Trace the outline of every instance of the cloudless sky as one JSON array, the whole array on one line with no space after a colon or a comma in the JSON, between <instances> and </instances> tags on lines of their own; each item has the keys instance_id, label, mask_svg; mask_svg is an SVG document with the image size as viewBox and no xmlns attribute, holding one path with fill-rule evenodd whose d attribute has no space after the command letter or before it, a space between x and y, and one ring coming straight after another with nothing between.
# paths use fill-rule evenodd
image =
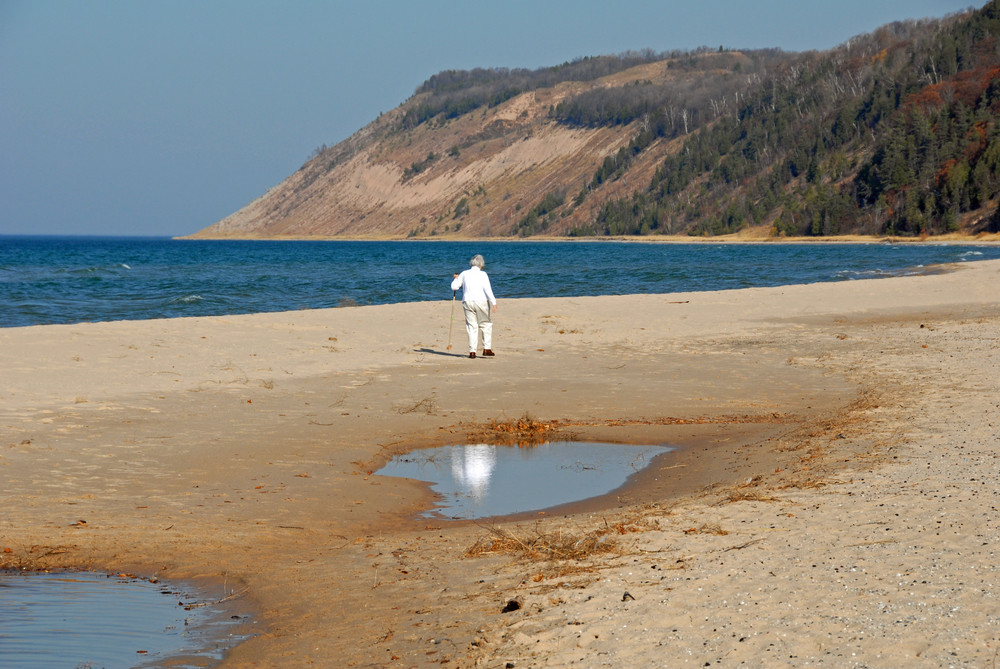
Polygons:
<instances>
[{"instance_id":1,"label":"cloudless sky","mask_svg":"<svg viewBox=\"0 0 1000 669\"><path fill-rule=\"evenodd\" d=\"M424 80L442 70L481 67L539 68L583 57L649 48L658 52L702 46L736 48L778 47L788 51L825 50L891 21L942 16L984 3L955 0L513 0L334 1L276 0L0 0L0 234L51 234L171 236L193 233L236 211L299 168L320 144L334 145L409 97Z\"/></svg>"}]
</instances>

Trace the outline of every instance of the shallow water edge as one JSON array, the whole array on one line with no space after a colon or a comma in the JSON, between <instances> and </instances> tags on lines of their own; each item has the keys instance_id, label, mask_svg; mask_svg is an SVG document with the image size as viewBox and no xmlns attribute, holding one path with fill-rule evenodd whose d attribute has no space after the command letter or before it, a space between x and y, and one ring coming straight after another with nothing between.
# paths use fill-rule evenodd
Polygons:
<instances>
[{"instance_id":1,"label":"shallow water edge","mask_svg":"<svg viewBox=\"0 0 1000 669\"><path fill-rule=\"evenodd\" d=\"M242 599L247 589L227 589L225 584L143 578L132 574L69 570L24 570L0 569L0 665L26 669L56 666L81 667L201 667L218 665L233 648L253 635L255 615Z\"/></svg>"}]
</instances>

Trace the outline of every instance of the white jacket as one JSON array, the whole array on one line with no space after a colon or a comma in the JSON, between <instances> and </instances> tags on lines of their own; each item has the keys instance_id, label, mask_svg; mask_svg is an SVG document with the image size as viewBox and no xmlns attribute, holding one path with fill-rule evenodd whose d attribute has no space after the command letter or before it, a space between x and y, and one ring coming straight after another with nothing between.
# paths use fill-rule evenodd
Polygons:
<instances>
[{"instance_id":1,"label":"white jacket","mask_svg":"<svg viewBox=\"0 0 1000 669\"><path fill-rule=\"evenodd\" d=\"M459 274L453 281L451 285L452 290L457 291L460 287L463 291L463 303L488 301L491 305L496 305L496 300L493 294L488 274L477 267L473 266Z\"/></svg>"}]
</instances>

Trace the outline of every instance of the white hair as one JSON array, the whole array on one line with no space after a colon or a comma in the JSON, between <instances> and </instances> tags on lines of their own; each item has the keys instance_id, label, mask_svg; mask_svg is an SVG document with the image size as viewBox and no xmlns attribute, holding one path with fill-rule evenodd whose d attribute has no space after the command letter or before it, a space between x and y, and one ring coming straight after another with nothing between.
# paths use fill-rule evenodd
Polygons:
<instances>
[{"instance_id":1,"label":"white hair","mask_svg":"<svg viewBox=\"0 0 1000 669\"><path fill-rule=\"evenodd\" d=\"M483 256L479 254L477 254L470 259L470 267L473 266L477 267L481 269L485 266L485 262Z\"/></svg>"}]
</instances>

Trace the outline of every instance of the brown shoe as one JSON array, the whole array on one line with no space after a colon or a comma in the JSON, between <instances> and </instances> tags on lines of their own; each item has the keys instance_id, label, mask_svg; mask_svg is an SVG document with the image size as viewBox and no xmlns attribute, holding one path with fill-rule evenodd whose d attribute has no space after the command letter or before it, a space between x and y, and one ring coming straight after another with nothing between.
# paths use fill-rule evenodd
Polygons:
<instances>
[{"instance_id":1,"label":"brown shoe","mask_svg":"<svg viewBox=\"0 0 1000 669\"><path fill-rule=\"evenodd\" d=\"M490 349L484 349L482 355L485 357L491 357L495 356L494 352Z\"/></svg>"},{"instance_id":2,"label":"brown shoe","mask_svg":"<svg viewBox=\"0 0 1000 669\"><path fill-rule=\"evenodd\" d=\"M473 358L472 359L476 358L476 353L474 352L470 352L469 354L469 358Z\"/></svg>"}]
</instances>

